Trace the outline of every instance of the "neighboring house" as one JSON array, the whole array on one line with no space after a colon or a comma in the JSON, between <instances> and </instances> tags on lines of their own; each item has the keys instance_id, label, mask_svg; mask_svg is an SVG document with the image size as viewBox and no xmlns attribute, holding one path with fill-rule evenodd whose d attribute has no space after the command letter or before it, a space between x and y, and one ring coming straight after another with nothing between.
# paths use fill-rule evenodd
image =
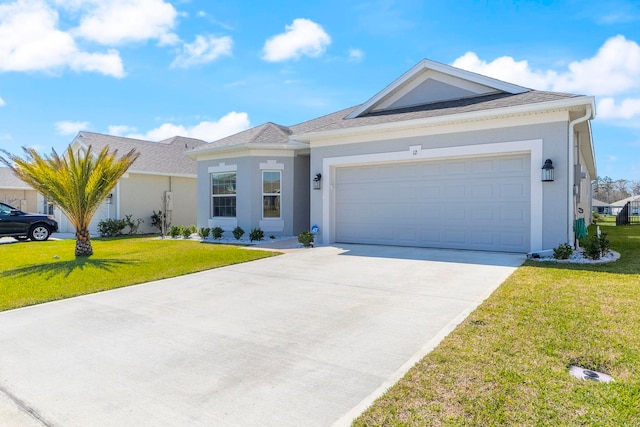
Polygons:
<instances>
[{"instance_id":1,"label":"neighboring house","mask_svg":"<svg viewBox=\"0 0 640 427\"><path fill-rule=\"evenodd\" d=\"M610 204L612 215L617 215L624 207L628 203L632 201L631 210L628 214L635 216L640 215L639 207L638 206L640 203L640 195L634 195L618 201L614 202Z\"/></svg>"},{"instance_id":2,"label":"neighboring house","mask_svg":"<svg viewBox=\"0 0 640 427\"><path fill-rule=\"evenodd\" d=\"M190 225L196 223L196 162L184 155L185 151L204 144L204 141L179 136L158 142L154 142L88 132L80 132L75 138L71 145L74 150L85 149L91 145L94 152L99 152L107 145L111 151L116 149L121 156L134 149L141 154L127 172L118 182L111 195L101 206L94 217L89 228L91 235L97 235L98 222L108 218L121 219L130 214L133 220L144 219L137 232L159 232L151 224L151 216L153 212L166 211L172 224L177 225ZM58 215L61 232L71 232L75 231L67 219L63 215Z\"/></svg>"},{"instance_id":3,"label":"neighboring house","mask_svg":"<svg viewBox=\"0 0 640 427\"><path fill-rule=\"evenodd\" d=\"M268 234L291 234L317 227L319 244L356 243L516 252L522 253L549 250L564 242L574 243L573 221L580 216L590 223L591 201L591 180L597 177L590 121L595 115L594 97L532 90L425 59L361 105L289 127L268 123L191 150L188 155L198 162L198 226L220 226L227 230L239 225L246 230L259 226ZM542 181L542 168L548 158L553 163L554 181Z\"/></svg>"},{"instance_id":4,"label":"neighboring house","mask_svg":"<svg viewBox=\"0 0 640 427\"><path fill-rule=\"evenodd\" d=\"M601 201L596 199L592 199L592 212L597 213L603 215L611 215L612 213L612 208L610 204Z\"/></svg>"},{"instance_id":5,"label":"neighboring house","mask_svg":"<svg viewBox=\"0 0 640 427\"><path fill-rule=\"evenodd\" d=\"M36 191L23 181L16 176L10 168L6 167L0 167L0 202L4 202L16 208L26 212L39 213L45 213L45 208L42 197Z\"/></svg>"}]
</instances>

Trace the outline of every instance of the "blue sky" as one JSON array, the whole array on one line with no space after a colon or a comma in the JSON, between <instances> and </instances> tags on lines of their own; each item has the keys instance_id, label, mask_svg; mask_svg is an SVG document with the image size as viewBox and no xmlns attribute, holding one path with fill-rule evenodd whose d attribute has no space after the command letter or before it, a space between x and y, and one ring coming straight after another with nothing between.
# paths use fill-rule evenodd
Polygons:
<instances>
[{"instance_id":1,"label":"blue sky","mask_svg":"<svg viewBox=\"0 0 640 427\"><path fill-rule=\"evenodd\" d=\"M270 120L288 126L366 101L423 58L450 64L531 88L596 96L598 116L593 124L598 174L616 179L640 180L640 1L411 1L312 1L98 0L0 0L0 148L19 154L21 146L30 146L47 153L53 148L61 152L80 130L159 140L178 134L210 141Z\"/></svg>"}]
</instances>

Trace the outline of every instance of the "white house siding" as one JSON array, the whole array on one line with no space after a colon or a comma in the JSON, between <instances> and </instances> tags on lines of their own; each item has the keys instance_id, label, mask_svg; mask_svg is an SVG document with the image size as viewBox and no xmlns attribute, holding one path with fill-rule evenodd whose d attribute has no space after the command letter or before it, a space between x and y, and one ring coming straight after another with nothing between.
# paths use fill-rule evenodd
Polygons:
<instances>
[{"instance_id":1,"label":"white house siding","mask_svg":"<svg viewBox=\"0 0 640 427\"><path fill-rule=\"evenodd\" d=\"M166 192L172 192L173 208L170 213L171 224L188 226L196 223L196 178L166 176L129 173L119 181L119 207L118 218L123 218L127 215L132 215L133 220L141 219L145 222L139 225L138 233L156 233L159 231L151 226L151 216L154 211L164 210L164 197Z\"/></svg>"},{"instance_id":2,"label":"white house siding","mask_svg":"<svg viewBox=\"0 0 640 427\"><path fill-rule=\"evenodd\" d=\"M420 156L427 159L431 150L456 149L464 151L466 147L480 149L487 144L504 144L506 152L494 152L493 155L511 154L509 146L537 147L537 158L531 158L531 176L532 188L531 211L541 218L533 234L540 233L539 239L532 239L530 248L524 251L550 249L567 240L568 230L567 222L569 197L567 189L568 170L567 159L567 145L568 115L564 112L537 117L491 120L456 127L467 131L457 131L452 127L414 129L403 134L397 131L378 135L363 136L357 143L352 138L341 141L339 137L329 140L311 141L311 174L324 170L323 190L311 192L311 224L319 224L322 243L336 242L335 217L335 167L324 168L343 159L353 158L361 166L367 165L367 155L382 156L400 156L393 153L409 153L411 147L419 149ZM552 159L556 168L556 180L551 183L540 183L540 169L546 157Z\"/></svg>"}]
</instances>

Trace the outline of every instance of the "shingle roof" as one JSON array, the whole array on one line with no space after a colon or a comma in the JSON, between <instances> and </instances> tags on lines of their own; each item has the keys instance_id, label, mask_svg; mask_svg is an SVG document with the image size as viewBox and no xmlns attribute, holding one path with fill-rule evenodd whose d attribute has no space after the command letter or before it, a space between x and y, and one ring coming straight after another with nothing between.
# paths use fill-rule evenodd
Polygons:
<instances>
[{"instance_id":1,"label":"shingle roof","mask_svg":"<svg viewBox=\"0 0 640 427\"><path fill-rule=\"evenodd\" d=\"M369 113L353 118L345 118L352 112L361 107L358 105L288 127L269 122L199 147L201 151L213 147L228 147L245 144L258 143L287 144L290 135L299 135L310 132L352 128L388 123L460 114L464 113L534 104L580 97L581 95L531 90L526 92L516 94L500 93L443 102L427 104L406 108Z\"/></svg>"},{"instance_id":2,"label":"shingle roof","mask_svg":"<svg viewBox=\"0 0 640 427\"><path fill-rule=\"evenodd\" d=\"M100 151L107 145L111 150L117 149L120 154L124 154L135 148L141 154L128 171L173 175L197 175L197 163L183 154L188 150L205 144L207 142L197 139L178 136L159 142L155 142L89 132L80 132L75 140L88 146L91 145L94 151Z\"/></svg>"},{"instance_id":3,"label":"shingle roof","mask_svg":"<svg viewBox=\"0 0 640 427\"><path fill-rule=\"evenodd\" d=\"M314 131L321 131L351 128L378 124L436 117L502 108L519 106L578 97L581 95L531 90L527 92L516 94L501 93L449 101L427 104L406 108L369 113L361 116L349 119L342 118L315 128Z\"/></svg>"},{"instance_id":4,"label":"shingle roof","mask_svg":"<svg viewBox=\"0 0 640 427\"><path fill-rule=\"evenodd\" d=\"M609 205L616 207L623 207L627 202L631 202L640 201L640 195L634 195L618 201L614 202L613 202Z\"/></svg>"},{"instance_id":5,"label":"shingle roof","mask_svg":"<svg viewBox=\"0 0 640 427\"><path fill-rule=\"evenodd\" d=\"M0 188L5 189L31 190L32 188L27 184L16 176L10 168L6 167L0 167Z\"/></svg>"}]
</instances>

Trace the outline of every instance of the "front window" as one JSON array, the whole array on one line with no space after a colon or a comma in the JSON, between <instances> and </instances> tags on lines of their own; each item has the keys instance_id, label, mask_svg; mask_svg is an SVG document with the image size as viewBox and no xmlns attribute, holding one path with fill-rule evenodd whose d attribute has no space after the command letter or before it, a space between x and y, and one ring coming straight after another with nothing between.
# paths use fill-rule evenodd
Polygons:
<instances>
[{"instance_id":1,"label":"front window","mask_svg":"<svg viewBox=\"0 0 640 427\"><path fill-rule=\"evenodd\" d=\"M281 218L281 171L262 171L263 195L263 218Z\"/></svg>"},{"instance_id":2,"label":"front window","mask_svg":"<svg viewBox=\"0 0 640 427\"><path fill-rule=\"evenodd\" d=\"M212 217L236 217L236 172L228 172L226 173L217 173L211 174L212 200L212 207L211 211Z\"/></svg>"}]
</instances>

